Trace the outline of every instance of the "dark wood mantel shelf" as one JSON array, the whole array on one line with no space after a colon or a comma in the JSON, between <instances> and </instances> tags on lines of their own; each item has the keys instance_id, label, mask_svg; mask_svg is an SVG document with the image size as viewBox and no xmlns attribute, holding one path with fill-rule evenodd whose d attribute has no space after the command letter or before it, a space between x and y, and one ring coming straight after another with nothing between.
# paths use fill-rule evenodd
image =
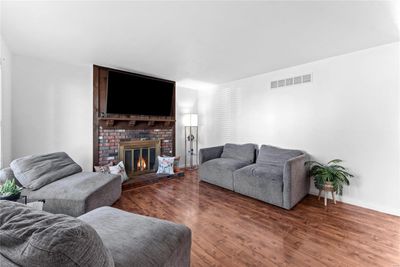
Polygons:
<instances>
[{"instance_id":1,"label":"dark wood mantel shelf","mask_svg":"<svg viewBox=\"0 0 400 267\"><path fill-rule=\"evenodd\" d=\"M145 124L148 127L154 126L158 125L158 126L162 124L163 126L168 127L176 122L174 117L160 116L145 116L137 115L135 116L114 116L98 117L99 124L108 127L112 127L122 123L125 124L130 127L136 127L136 126Z\"/></svg>"}]
</instances>

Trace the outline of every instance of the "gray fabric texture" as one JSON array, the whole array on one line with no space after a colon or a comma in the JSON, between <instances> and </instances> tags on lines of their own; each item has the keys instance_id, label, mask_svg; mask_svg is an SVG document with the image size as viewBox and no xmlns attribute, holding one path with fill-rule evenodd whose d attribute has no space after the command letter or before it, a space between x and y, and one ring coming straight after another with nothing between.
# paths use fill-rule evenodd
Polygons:
<instances>
[{"instance_id":1,"label":"gray fabric texture","mask_svg":"<svg viewBox=\"0 0 400 267\"><path fill-rule=\"evenodd\" d=\"M223 151L224 146L216 146L218 147L214 147L204 148L199 150L199 164L201 164L205 162L213 159L220 158Z\"/></svg>"},{"instance_id":2,"label":"gray fabric texture","mask_svg":"<svg viewBox=\"0 0 400 267\"><path fill-rule=\"evenodd\" d=\"M0 266L3 267L17 267L20 266L14 263L10 260L4 256L0 253Z\"/></svg>"},{"instance_id":3,"label":"gray fabric texture","mask_svg":"<svg viewBox=\"0 0 400 267\"><path fill-rule=\"evenodd\" d=\"M309 193L310 185L310 181L307 169L304 165L307 157L303 154L287 161L284 166L283 179L283 185L284 183L283 192L283 207L287 209L291 209L293 207Z\"/></svg>"},{"instance_id":4,"label":"gray fabric texture","mask_svg":"<svg viewBox=\"0 0 400 267\"><path fill-rule=\"evenodd\" d=\"M224 145L223 152L221 156L221 158L228 158L235 159L240 161L245 162L248 164L254 163L255 159L257 145L253 144L243 144L241 145L228 143Z\"/></svg>"},{"instance_id":5,"label":"gray fabric texture","mask_svg":"<svg viewBox=\"0 0 400 267\"><path fill-rule=\"evenodd\" d=\"M185 226L162 220L130 213L113 208L107 207L102 207L78 217L89 224L95 229L102 239L106 247L110 250L114 260L115 266L119 267L138 266L142 267L153 266L177 266L181 267L190 266L191 230Z\"/></svg>"},{"instance_id":6,"label":"gray fabric texture","mask_svg":"<svg viewBox=\"0 0 400 267\"><path fill-rule=\"evenodd\" d=\"M234 191L244 195L252 197L278 206L282 206L283 200L283 196L282 192L283 188L283 168L278 166L265 166L257 164L253 164L238 170L234 172Z\"/></svg>"},{"instance_id":7,"label":"gray fabric texture","mask_svg":"<svg viewBox=\"0 0 400 267\"><path fill-rule=\"evenodd\" d=\"M45 199L44 210L53 213L60 213L70 215L76 217L98 207L112 205L121 196L121 179L119 175L107 174L92 172L80 172L53 182L37 190L32 190L24 189L22 194L27 195L29 201Z\"/></svg>"},{"instance_id":8,"label":"gray fabric texture","mask_svg":"<svg viewBox=\"0 0 400 267\"><path fill-rule=\"evenodd\" d=\"M8 180L12 180L14 179L17 186L22 186L19 182L14 175L14 174L11 168L9 167L8 167L0 170L0 184L2 184Z\"/></svg>"},{"instance_id":9,"label":"gray fabric texture","mask_svg":"<svg viewBox=\"0 0 400 267\"><path fill-rule=\"evenodd\" d=\"M259 152L256 163L266 165L281 166L283 167L286 161L292 158L299 156L299 155L303 154L303 152L298 150L284 149L272 146L266 145L262 145Z\"/></svg>"},{"instance_id":10,"label":"gray fabric texture","mask_svg":"<svg viewBox=\"0 0 400 267\"><path fill-rule=\"evenodd\" d=\"M50 183L62 178L82 171L82 168L77 164L64 152L53 153L40 155L32 155L17 159L11 162L10 166L19 182L25 187L32 190L36 190Z\"/></svg>"},{"instance_id":11,"label":"gray fabric texture","mask_svg":"<svg viewBox=\"0 0 400 267\"><path fill-rule=\"evenodd\" d=\"M0 201L0 254L14 264L22 266L38 266L42 267L67 266L114 266L112 256L110 252L104 245L101 239L97 233L91 226L84 222L69 216L61 215L56 215L34 209L20 203L5 201Z\"/></svg>"},{"instance_id":12,"label":"gray fabric texture","mask_svg":"<svg viewBox=\"0 0 400 267\"><path fill-rule=\"evenodd\" d=\"M233 191L233 172L247 165L247 162L240 161L236 159L228 158L218 158L216 159L210 160L200 165L199 170L199 176L200 180L208 182Z\"/></svg>"}]
</instances>

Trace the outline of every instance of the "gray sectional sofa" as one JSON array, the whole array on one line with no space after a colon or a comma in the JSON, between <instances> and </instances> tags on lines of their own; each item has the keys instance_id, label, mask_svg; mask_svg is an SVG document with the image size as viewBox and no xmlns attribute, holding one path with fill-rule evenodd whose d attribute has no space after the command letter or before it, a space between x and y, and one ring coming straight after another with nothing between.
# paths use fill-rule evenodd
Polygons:
<instances>
[{"instance_id":1,"label":"gray sectional sofa","mask_svg":"<svg viewBox=\"0 0 400 267\"><path fill-rule=\"evenodd\" d=\"M59 152L50 154L36 155L32 155L17 159L11 162L10 168L6 168L0 171L0 180L15 179L24 187L22 194L28 196L28 201L45 200L43 210L54 213L60 213L76 217L96 208L103 206L109 206L119 199L121 192L121 179L119 175L97 173L91 172L83 172L81 167L77 164L64 152Z\"/></svg>"},{"instance_id":2,"label":"gray sectional sofa","mask_svg":"<svg viewBox=\"0 0 400 267\"><path fill-rule=\"evenodd\" d=\"M287 209L291 209L303 198L308 194L310 183L306 168L304 164L306 160L306 155L304 152L297 150L284 149L266 145L262 145L259 151L256 145L252 144L236 145L238 144L228 144L222 146L200 149L200 161L199 174L200 180L223 187L241 194Z\"/></svg>"},{"instance_id":3,"label":"gray sectional sofa","mask_svg":"<svg viewBox=\"0 0 400 267\"><path fill-rule=\"evenodd\" d=\"M67 266L104 267L123 267L138 266L142 267L159 266L179 266L186 267L190 266L191 230L186 226L154 218L134 214L108 207L98 208L77 218L65 215L48 213L34 209L22 204L3 200L0 204L0 265L6 267L24 266L41 267Z\"/></svg>"}]
</instances>

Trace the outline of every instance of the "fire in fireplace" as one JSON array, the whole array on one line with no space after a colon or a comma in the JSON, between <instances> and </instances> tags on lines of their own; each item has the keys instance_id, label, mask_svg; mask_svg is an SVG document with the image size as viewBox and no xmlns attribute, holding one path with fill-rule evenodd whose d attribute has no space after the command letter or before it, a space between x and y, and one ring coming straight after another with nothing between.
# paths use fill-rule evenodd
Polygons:
<instances>
[{"instance_id":1,"label":"fire in fireplace","mask_svg":"<svg viewBox=\"0 0 400 267\"><path fill-rule=\"evenodd\" d=\"M141 171L144 171L147 167L146 161L143 157L139 157L139 158L137 162L137 169Z\"/></svg>"},{"instance_id":2,"label":"fire in fireplace","mask_svg":"<svg viewBox=\"0 0 400 267\"><path fill-rule=\"evenodd\" d=\"M126 141L120 142L119 147L119 159L124 162L125 168L129 177L137 175L156 171L156 163L157 157L160 153L160 140L135 140L131 141Z\"/></svg>"}]
</instances>

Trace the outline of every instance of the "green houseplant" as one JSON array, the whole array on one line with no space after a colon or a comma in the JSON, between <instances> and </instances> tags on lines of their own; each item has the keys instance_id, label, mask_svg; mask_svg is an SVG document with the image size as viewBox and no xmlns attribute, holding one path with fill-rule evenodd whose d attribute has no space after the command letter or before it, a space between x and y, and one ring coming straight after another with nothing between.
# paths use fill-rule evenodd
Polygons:
<instances>
[{"instance_id":1,"label":"green houseplant","mask_svg":"<svg viewBox=\"0 0 400 267\"><path fill-rule=\"evenodd\" d=\"M334 159L325 164L320 163L315 161L307 161L305 164L310 167L310 174L314 179L314 183L316 188L320 190L324 190L324 188L329 187L333 187L334 192L336 192L341 196L343 192L343 185L350 185L349 177L350 178L354 176L348 172L346 168L340 165L343 161L339 159Z\"/></svg>"},{"instance_id":2,"label":"green houseplant","mask_svg":"<svg viewBox=\"0 0 400 267\"><path fill-rule=\"evenodd\" d=\"M13 180L7 180L3 183L5 184L0 185L0 199L3 200L15 200L19 198L22 190L22 188L16 185L15 180L16 179L11 179Z\"/></svg>"}]
</instances>

